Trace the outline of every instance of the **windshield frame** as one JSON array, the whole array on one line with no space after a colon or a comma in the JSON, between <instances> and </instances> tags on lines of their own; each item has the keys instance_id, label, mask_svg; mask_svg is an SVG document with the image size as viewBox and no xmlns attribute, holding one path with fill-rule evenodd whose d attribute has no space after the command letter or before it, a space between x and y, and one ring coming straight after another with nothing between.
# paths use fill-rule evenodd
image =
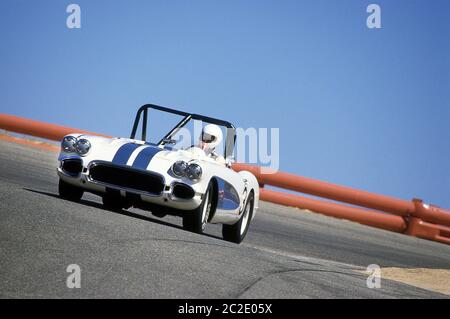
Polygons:
<instances>
[{"instance_id":1,"label":"windshield frame","mask_svg":"<svg viewBox=\"0 0 450 319\"><path fill-rule=\"evenodd\" d=\"M225 127L226 129L226 141L224 147L224 154L226 159L233 158L233 153L236 141L236 127L230 122L210 117L181 111L153 104L145 104L139 108L136 115L130 139L136 139L136 135L141 117L143 117L141 140L146 142L147 134L148 109L154 109L158 111L166 112L178 115L184 118L164 136L157 144L158 146L162 146L166 144L165 140L169 140L173 136L191 120L199 120L207 123L214 124Z\"/></svg>"}]
</instances>

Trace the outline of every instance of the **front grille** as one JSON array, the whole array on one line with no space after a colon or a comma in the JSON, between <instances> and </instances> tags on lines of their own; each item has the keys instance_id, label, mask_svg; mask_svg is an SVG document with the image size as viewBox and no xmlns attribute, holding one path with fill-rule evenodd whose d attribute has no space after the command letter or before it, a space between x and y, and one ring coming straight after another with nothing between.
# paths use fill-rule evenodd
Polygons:
<instances>
[{"instance_id":1,"label":"front grille","mask_svg":"<svg viewBox=\"0 0 450 319\"><path fill-rule=\"evenodd\" d=\"M132 168L106 163L94 163L90 165L89 175L90 179L94 181L109 185L136 191L154 194L159 194L163 191L164 185L164 178L158 174L146 171L137 170Z\"/></svg>"},{"instance_id":2,"label":"front grille","mask_svg":"<svg viewBox=\"0 0 450 319\"><path fill-rule=\"evenodd\" d=\"M72 176L76 176L80 174L82 170L82 161L79 159L64 159L66 160L62 160L61 165L62 170L66 173Z\"/></svg>"}]
</instances>

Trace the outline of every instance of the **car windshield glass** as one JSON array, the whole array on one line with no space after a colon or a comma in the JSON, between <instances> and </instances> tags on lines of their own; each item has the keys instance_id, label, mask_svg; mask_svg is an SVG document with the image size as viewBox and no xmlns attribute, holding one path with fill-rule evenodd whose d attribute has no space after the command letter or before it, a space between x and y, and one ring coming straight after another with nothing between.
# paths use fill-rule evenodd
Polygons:
<instances>
[{"instance_id":1,"label":"car windshield glass","mask_svg":"<svg viewBox=\"0 0 450 319\"><path fill-rule=\"evenodd\" d=\"M222 138L219 143L215 146L214 150L216 154L228 158L232 157L233 153L235 138L235 128L231 123L217 119L189 113L151 104L146 104L138 110L131 135L131 139L141 139L148 143L155 145L163 145L167 148L179 150L199 146L203 128L208 124L214 124L218 126L222 132Z\"/></svg>"},{"instance_id":2,"label":"car windshield glass","mask_svg":"<svg viewBox=\"0 0 450 319\"><path fill-rule=\"evenodd\" d=\"M169 145L175 149L187 149L191 147L201 147L200 142L203 128L210 123L195 119L196 120L192 119L187 122L185 126L181 128L171 136L171 142L175 144ZM224 156L225 143L226 139L226 127L219 126L222 132L222 138L219 144L215 148L214 150L217 155Z\"/></svg>"}]
</instances>

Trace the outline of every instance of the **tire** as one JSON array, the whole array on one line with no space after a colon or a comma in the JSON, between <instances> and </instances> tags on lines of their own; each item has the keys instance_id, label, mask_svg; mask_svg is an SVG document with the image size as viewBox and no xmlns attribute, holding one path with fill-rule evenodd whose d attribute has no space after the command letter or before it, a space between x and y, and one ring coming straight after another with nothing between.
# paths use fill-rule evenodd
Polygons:
<instances>
[{"instance_id":1,"label":"tire","mask_svg":"<svg viewBox=\"0 0 450 319\"><path fill-rule=\"evenodd\" d=\"M183 216L183 229L200 234L204 231L210 215L212 206L213 198L213 191L214 189L211 182L208 187L201 205L196 209L192 211L185 212Z\"/></svg>"},{"instance_id":2,"label":"tire","mask_svg":"<svg viewBox=\"0 0 450 319\"><path fill-rule=\"evenodd\" d=\"M120 198L117 198L117 196L105 195L103 195L102 198L103 206L107 209L113 211L120 211L123 209L128 209L130 206L125 201Z\"/></svg>"},{"instance_id":3,"label":"tire","mask_svg":"<svg viewBox=\"0 0 450 319\"><path fill-rule=\"evenodd\" d=\"M224 224L222 227L222 232L223 238L227 241L233 242L238 244L242 242L246 235L252 218L254 205L254 195L252 191L249 196L243 213L239 221L232 225L228 225Z\"/></svg>"},{"instance_id":4,"label":"tire","mask_svg":"<svg viewBox=\"0 0 450 319\"><path fill-rule=\"evenodd\" d=\"M84 191L80 188L72 185L60 179L59 182L58 188L60 197L67 200L74 201L76 202L80 200L83 195Z\"/></svg>"}]
</instances>

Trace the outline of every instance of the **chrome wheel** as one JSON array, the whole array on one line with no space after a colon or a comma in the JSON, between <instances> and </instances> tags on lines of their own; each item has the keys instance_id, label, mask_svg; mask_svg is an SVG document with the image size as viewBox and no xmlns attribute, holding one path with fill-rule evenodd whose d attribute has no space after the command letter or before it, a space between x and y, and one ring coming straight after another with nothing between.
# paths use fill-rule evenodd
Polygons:
<instances>
[{"instance_id":1,"label":"chrome wheel","mask_svg":"<svg viewBox=\"0 0 450 319\"><path fill-rule=\"evenodd\" d=\"M214 187L211 182L204 195L202 202L198 208L192 211L188 211L184 213L183 218L183 229L190 231L197 233L202 233L205 229L209 219L211 212L214 208L213 204L214 194Z\"/></svg>"},{"instance_id":2,"label":"chrome wheel","mask_svg":"<svg viewBox=\"0 0 450 319\"><path fill-rule=\"evenodd\" d=\"M240 230L240 235L242 236L244 233L247 227L249 219L250 211L251 207L250 203L247 203L245 209L242 219Z\"/></svg>"},{"instance_id":3,"label":"chrome wheel","mask_svg":"<svg viewBox=\"0 0 450 319\"><path fill-rule=\"evenodd\" d=\"M209 190L206 194L205 200L205 204L202 211L202 230L204 230L206 226L209 216L211 208L211 204L212 204L209 199L210 197L210 192Z\"/></svg>"},{"instance_id":4,"label":"chrome wheel","mask_svg":"<svg viewBox=\"0 0 450 319\"><path fill-rule=\"evenodd\" d=\"M247 199L247 202L245 206L241 216L238 222L234 224L230 225L224 224L222 227L222 233L225 240L240 244L246 235L248 231L249 227L253 214L254 200L254 195L252 191Z\"/></svg>"}]
</instances>

